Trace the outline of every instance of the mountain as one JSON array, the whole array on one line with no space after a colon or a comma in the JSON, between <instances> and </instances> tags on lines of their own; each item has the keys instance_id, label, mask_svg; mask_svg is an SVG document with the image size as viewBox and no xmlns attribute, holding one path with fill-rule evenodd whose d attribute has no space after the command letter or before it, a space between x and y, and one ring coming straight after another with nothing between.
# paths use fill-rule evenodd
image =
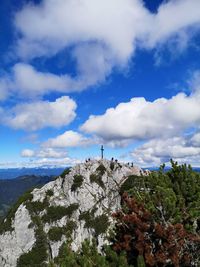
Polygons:
<instances>
[{"instance_id":1,"label":"mountain","mask_svg":"<svg viewBox=\"0 0 200 267\"><path fill-rule=\"evenodd\" d=\"M25 176L21 176L14 179L10 179L0 180L0 217L3 217L6 213L11 205L13 205L22 194L28 190L32 189L36 187L40 187L49 182L55 179L55 176L45 176L27 175L23 175Z\"/></svg>"},{"instance_id":2,"label":"mountain","mask_svg":"<svg viewBox=\"0 0 200 267\"><path fill-rule=\"evenodd\" d=\"M7 267L123 267L139 267L143 266L154 267L158 266L163 267L181 266L200 267L200 174L192 170L190 166L171 161L171 167L169 171L165 171L163 166L156 172L143 171L142 169L115 161L101 160L90 160L66 170L59 177L41 187L25 193L18 200L12 207L4 220L0 225L0 267Z\"/></svg>"},{"instance_id":3,"label":"mountain","mask_svg":"<svg viewBox=\"0 0 200 267\"><path fill-rule=\"evenodd\" d=\"M33 191L22 196L12 208L0 228L0 267L46 266L46 263L56 259L65 241L71 239L71 247L73 251L77 251L84 240L95 238L97 241L99 250L105 242L106 237L112 224L111 214L120 207L121 198L119 193L121 184L131 175L139 175L144 172L140 168L118 163L117 161L99 160L93 160L79 164L67 171L62 176L38 189L34 189Z\"/></svg>"},{"instance_id":4,"label":"mountain","mask_svg":"<svg viewBox=\"0 0 200 267\"><path fill-rule=\"evenodd\" d=\"M51 168L43 166L44 167L36 168L16 168L0 169L0 180L3 179L15 179L16 177L23 176L31 175L40 176L57 176L64 171L64 168Z\"/></svg>"}]
</instances>

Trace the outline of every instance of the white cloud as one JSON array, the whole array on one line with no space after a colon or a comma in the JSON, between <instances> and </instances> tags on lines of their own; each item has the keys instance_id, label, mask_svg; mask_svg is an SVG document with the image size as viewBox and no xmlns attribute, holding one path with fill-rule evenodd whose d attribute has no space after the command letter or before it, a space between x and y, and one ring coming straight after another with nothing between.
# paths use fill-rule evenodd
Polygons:
<instances>
[{"instance_id":1,"label":"white cloud","mask_svg":"<svg viewBox=\"0 0 200 267\"><path fill-rule=\"evenodd\" d=\"M73 131L66 131L66 132L54 138L49 139L41 146L46 147L59 148L72 147L76 147L85 146L91 144L92 140L89 139L85 137L81 134Z\"/></svg>"},{"instance_id":2,"label":"white cloud","mask_svg":"<svg viewBox=\"0 0 200 267\"><path fill-rule=\"evenodd\" d=\"M24 149L21 153L21 156L24 157L33 157L35 154L36 153L32 150L28 149Z\"/></svg>"},{"instance_id":3,"label":"white cloud","mask_svg":"<svg viewBox=\"0 0 200 267\"><path fill-rule=\"evenodd\" d=\"M62 158L66 158L67 154L67 151L61 150L50 148L45 148L43 149L42 149L34 151L29 149L25 149L21 152L21 156L23 157L32 158L41 158L46 159L51 158L55 159Z\"/></svg>"},{"instance_id":4,"label":"white cloud","mask_svg":"<svg viewBox=\"0 0 200 267\"><path fill-rule=\"evenodd\" d=\"M112 49L116 55L116 56L124 60L131 55L133 47L132 43L135 37L139 24L145 17L148 12L143 6L141 1L135 0L134 1L128 0L100 0L77 0L73 1L67 0L44 0L41 4L36 6L32 5L25 6L16 16L15 24L17 28L21 33L23 37L19 42L19 53L23 56L35 56L43 54L48 55L57 52L65 47L83 42L99 41Z\"/></svg>"},{"instance_id":5,"label":"white cloud","mask_svg":"<svg viewBox=\"0 0 200 267\"><path fill-rule=\"evenodd\" d=\"M153 18L153 25L150 25L149 31L145 40L147 46L154 47L158 43L165 42L169 38L174 35L180 35L180 42L182 42L182 36L185 39L185 36L181 34L183 34L183 30L186 30L187 35L191 35L191 30L195 30L200 27L200 4L199 0L170 0L172 1L167 1L160 5L157 12ZM193 29L189 28L193 25Z\"/></svg>"},{"instance_id":6,"label":"white cloud","mask_svg":"<svg viewBox=\"0 0 200 267\"><path fill-rule=\"evenodd\" d=\"M61 92L61 93L81 91L86 88L99 82L103 81L106 76L111 73L111 69L113 64L111 56L101 45L95 44L85 44L76 47L73 52L74 57L77 59L77 78L73 78L66 74L64 75L56 75L49 72L39 72L32 66L30 64L20 63L14 65L11 72L3 77L0 81L0 100L5 100L8 95L11 94L19 95L19 97L26 97L30 98L42 96L51 92Z\"/></svg>"},{"instance_id":7,"label":"white cloud","mask_svg":"<svg viewBox=\"0 0 200 267\"><path fill-rule=\"evenodd\" d=\"M108 109L103 115L97 116L90 116L88 120L81 126L81 130L86 132L95 134L106 141L112 140L122 140L124 139L141 140L163 136L170 136L179 133L185 129L199 125L200 121L200 95L196 94L188 96L182 93L181 93L169 99L161 98L151 102L147 101L143 98L134 98L129 102L120 104L114 108Z\"/></svg>"},{"instance_id":8,"label":"white cloud","mask_svg":"<svg viewBox=\"0 0 200 267\"><path fill-rule=\"evenodd\" d=\"M94 135L91 135L88 137L80 133L73 131L69 130L71 131L67 131L62 134L57 136L58 137L48 139L47 141L41 144L41 147L46 148L60 148L60 149L64 148L85 147L93 145L99 145L104 144L109 147L113 148L118 147L125 147L129 144L130 144L132 140L131 139L123 140L106 140L102 138L98 137Z\"/></svg>"},{"instance_id":9,"label":"white cloud","mask_svg":"<svg viewBox=\"0 0 200 267\"><path fill-rule=\"evenodd\" d=\"M192 163L193 166L199 166L200 154L200 145L196 146L194 143L194 137L198 135L198 144L200 144L199 132L193 136L175 137L165 139L159 138L161 139L155 139L148 142L134 150L131 154L133 158L134 162L142 166L159 166L162 162L168 163L171 158L172 158L180 163Z\"/></svg>"},{"instance_id":10,"label":"white cloud","mask_svg":"<svg viewBox=\"0 0 200 267\"><path fill-rule=\"evenodd\" d=\"M66 157L64 158L60 158L56 159L48 158L37 159L29 161L15 162L0 162L0 167L3 168L19 168L23 167L30 168L41 167L50 168L63 167L72 166L77 164L81 162L81 160L74 158Z\"/></svg>"},{"instance_id":11,"label":"white cloud","mask_svg":"<svg viewBox=\"0 0 200 267\"><path fill-rule=\"evenodd\" d=\"M195 134L194 134L191 139L192 140L190 140L192 145L196 147L200 147L200 133L199 132Z\"/></svg>"},{"instance_id":12,"label":"white cloud","mask_svg":"<svg viewBox=\"0 0 200 267\"><path fill-rule=\"evenodd\" d=\"M15 129L22 129L28 131L33 131L47 127L53 127L57 128L68 125L72 121L73 121L76 116L75 109L76 111L76 103L72 99L67 96L62 96L64 97L58 98L55 102L43 101L39 101L31 103L19 104L10 110L6 111L3 118L1 119L3 123Z\"/></svg>"},{"instance_id":13,"label":"white cloud","mask_svg":"<svg viewBox=\"0 0 200 267\"><path fill-rule=\"evenodd\" d=\"M164 44L172 38L176 38L179 48L186 47L192 33L200 29L200 0L173 0L162 3L156 13L151 13L143 4L142 0L56 0L44 0L39 4L27 4L15 15L15 25L17 30L20 34L17 43L17 54L23 59L28 60L37 57L51 57L65 49L70 47L71 55L76 60L77 70L77 74L75 78L67 74L63 75L54 74L47 72L43 73L38 71L28 64L17 64L13 67L12 74L8 74L0 80L0 98L4 99L9 95L7 91L19 90L19 94L30 96L44 95L52 91L68 92L84 90L93 85L105 80L115 67L120 68L126 66L138 47L150 49ZM28 82L30 77L32 83Z\"/></svg>"},{"instance_id":14,"label":"white cloud","mask_svg":"<svg viewBox=\"0 0 200 267\"><path fill-rule=\"evenodd\" d=\"M19 53L23 56L35 56L43 54L48 55L57 52L65 47L82 42L98 41L104 44L111 49L116 56L123 61L128 59L134 50L134 43L137 39L141 40L145 39L146 44L152 46L189 27L200 23L200 5L199 0L173 0L162 3L155 14L150 12L143 4L141 0L80 0L76 0L72 1L68 0L43 0L40 5L28 5L16 14L15 23L17 28L23 36L19 41Z\"/></svg>"},{"instance_id":15,"label":"white cloud","mask_svg":"<svg viewBox=\"0 0 200 267\"><path fill-rule=\"evenodd\" d=\"M93 144L94 144L94 140L85 137L81 134L77 132L71 131L67 131L62 134L57 136L58 137L48 139L45 143L41 143L39 148L35 150L26 149L22 150L21 155L21 156L26 158L43 159L59 159L66 158L68 154L66 150L66 148L78 147L87 146Z\"/></svg>"}]
</instances>

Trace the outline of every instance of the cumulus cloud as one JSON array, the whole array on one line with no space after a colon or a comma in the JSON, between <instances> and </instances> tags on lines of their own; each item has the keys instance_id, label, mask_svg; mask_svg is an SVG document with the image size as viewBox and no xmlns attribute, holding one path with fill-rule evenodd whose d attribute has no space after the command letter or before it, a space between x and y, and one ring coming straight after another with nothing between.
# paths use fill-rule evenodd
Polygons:
<instances>
[{"instance_id":1,"label":"cumulus cloud","mask_svg":"<svg viewBox=\"0 0 200 267\"><path fill-rule=\"evenodd\" d=\"M17 42L16 49L18 56L23 60L29 60L38 57L51 57L67 48L70 48L71 54L76 63L76 77L72 77L68 74L62 75L55 74L48 72L39 72L30 65L21 63L14 66L11 72L0 79L0 98L5 99L12 92L18 90L20 94L30 96L47 94L52 91L67 92L80 91L105 80L115 67L122 68L128 64L129 60L133 57L137 47L142 47L148 49L156 48L157 46L165 43L171 38L177 38L179 45L186 47L192 33L200 29L200 4L199 0L173 0L162 3L156 13L151 13L144 5L142 0L73 0L44 0L39 4L26 4L15 16L15 25L17 30L20 34ZM33 81L30 85L29 78Z\"/></svg>"},{"instance_id":2,"label":"cumulus cloud","mask_svg":"<svg viewBox=\"0 0 200 267\"><path fill-rule=\"evenodd\" d=\"M108 1L104 0L100 1L96 0L93 1L89 0L74 1L66 0L44 0L38 5L26 5L16 16L15 23L22 36L18 43L19 55L24 56L51 55L56 53L66 47L82 42L98 41L111 48L117 56L123 60L130 56L133 48L132 43L134 39L140 23L148 15L148 11L143 6L142 2L137 0L110 0Z\"/></svg>"},{"instance_id":3,"label":"cumulus cloud","mask_svg":"<svg viewBox=\"0 0 200 267\"><path fill-rule=\"evenodd\" d=\"M22 35L22 39L19 40L18 47L20 56L39 56L43 54L48 55L57 52L65 47L78 43L83 42L97 41L102 42L113 51L116 56L123 61L130 57L134 48L134 40L145 40L147 46L155 46L156 43L161 42L174 34L178 34L181 30L200 23L200 4L198 0L173 0L162 3L159 7L156 13L152 13L143 5L143 1L139 0L92 0L71 1L69 0L44 0L38 5L28 5L18 12L15 19L16 26ZM171 15L176 13L176 17Z\"/></svg>"},{"instance_id":4,"label":"cumulus cloud","mask_svg":"<svg viewBox=\"0 0 200 267\"><path fill-rule=\"evenodd\" d=\"M57 136L57 137L49 139L41 146L45 147L60 148L72 147L76 147L85 146L90 144L93 142L90 139L85 137L81 134L77 132L73 131L67 131L62 134Z\"/></svg>"},{"instance_id":5,"label":"cumulus cloud","mask_svg":"<svg viewBox=\"0 0 200 267\"><path fill-rule=\"evenodd\" d=\"M36 153L32 150L28 149L24 149L21 153L21 156L24 157L33 157L35 154Z\"/></svg>"},{"instance_id":6,"label":"cumulus cloud","mask_svg":"<svg viewBox=\"0 0 200 267\"><path fill-rule=\"evenodd\" d=\"M18 63L14 65L10 73L6 74L0 81L0 100L5 100L8 95L16 94L15 96L32 98L35 97L40 97L51 92L62 92L60 93L78 92L92 85L103 81L107 74L109 74L111 71L112 60L108 51L104 51L101 45L94 44L88 45L84 44L75 48L73 53L77 60L77 78L73 78L66 74L64 75L56 75L49 72L40 72L35 69L32 65L25 63Z\"/></svg>"},{"instance_id":7,"label":"cumulus cloud","mask_svg":"<svg viewBox=\"0 0 200 267\"><path fill-rule=\"evenodd\" d=\"M42 159L62 159L67 157L68 155L66 148L79 147L86 146L94 144L97 140L90 139L85 137L81 134L77 132L73 131L67 131L62 134L57 136L58 137L48 139L45 143L41 143L39 148L35 150L25 149L21 151L21 156L25 158Z\"/></svg>"},{"instance_id":8,"label":"cumulus cloud","mask_svg":"<svg viewBox=\"0 0 200 267\"><path fill-rule=\"evenodd\" d=\"M172 0L170 1L164 1L164 3L160 5L157 12L153 17L153 25L151 25L146 37L145 41L147 46L151 47L155 47L156 44L164 42L170 37L175 35L179 35L179 41L182 42L183 38L187 39L185 35L183 35L183 29L187 35L191 35L191 30L195 31L195 30L199 29L200 25L200 2L197 0ZM190 27L193 26L193 29Z\"/></svg>"},{"instance_id":9,"label":"cumulus cloud","mask_svg":"<svg viewBox=\"0 0 200 267\"><path fill-rule=\"evenodd\" d=\"M46 148L44 149L36 150L36 151L28 149L24 149L21 153L21 156L27 158L40 158L44 159L53 158L66 158L67 156L67 151L61 150L50 148Z\"/></svg>"},{"instance_id":10,"label":"cumulus cloud","mask_svg":"<svg viewBox=\"0 0 200 267\"><path fill-rule=\"evenodd\" d=\"M155 139L148 142L139 147L132 152L131 155L133 158L133 160L142 166L159 166L162 162L168 163L171 158L172 158L180 163L192 163L192 165L198 166L200 158L200 134L198 133L191 136L174 137L165 139L159 138L161 139Z\"/></svg>"},{"instance_id":11,"label":"cumulus cloud","mask_svg":"<svg viewBox=\"0 0 200 267\"><path fill-rule=\"evenodd\" d=\"M57 128L68 125L72 121L73 121L76 116L75 109L76 111L76 103L72 99L67 96L62 96L64 97L58 98L55 102L45 101L39 101L31 103L27 103L19 104L14 107L10 110L5 110L5 113L1 120L6 125L12 128L17 129L22 129L28 131L33 131L47 127L53 127Z\"/></svg>"},{"instance_id":12,"label":"cumulus cloud","mask_svg":"<svg viewBox=\"0 0 200 267\"><path fill-rule=\"evenodd\" d=\"M197 133L196 133L192 136L191 140L190 140L192 145L196 147L200 147L200 132L199 132Z\"/></svg>"},{"instance_id":13,"label":"cumulus cloud","mask_svg":"<svg viewBox=\"0 0 200 267\"><path fill-rule=\"evenodd\" d=\"M172 136L190 127L197 126L200 122L200 94L193 94L189 96L181 93L169 99L161 98L154 101L153 102L147 101L143 98L134 98L129 102L120 104L114 108L108 109L103 115L95 116L90 116L88 120L81 126L81 130L82 130L88 133L92 133L106 140L122 140L126 139L139 140L144 140L164 136Z\"/></svg>"}]
</instances>

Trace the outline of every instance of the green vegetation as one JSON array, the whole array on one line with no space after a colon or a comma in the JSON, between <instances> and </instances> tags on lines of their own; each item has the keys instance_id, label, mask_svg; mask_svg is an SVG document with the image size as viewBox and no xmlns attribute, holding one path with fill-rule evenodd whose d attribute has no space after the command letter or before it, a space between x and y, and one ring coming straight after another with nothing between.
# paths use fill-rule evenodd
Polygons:
<instances>
[{"instance_id":1,"label":"green vegetation","mask_svg":"<svg viewBox=\"0 0 200 267\"><path fill-rule=\"evenodd\" d=\"M102 177L106 171L106 169L104 165L102 164L100 164L96 170L97 173L96 174L94 173L90 175L90 181L91 183L95 183L99 185L102 189L105 189L105 187L104 183L102 179Z\"/></svg>"},{"instance_id":2,"label":"green vegetation","mask_svg":"<svg viewBox=\"0 0 200 267\"><path fill-rule=\"evenodd\" d=\"M57 241L61 240L62 236L63 235L64 235L68 238L70 238L72 233L76 228L77 226L75 221L71 220L67 222L66 226L60 227L53 227L49 230L48 235L49 240L57 242Z\"/></svg>"},{"instance_id":3,"label":"green vegetation","mask_svg":"<svg viewBox=\"0 0 200 267\"><path fill-rule=\"evenodd\" d=\"M90 181L91 183L95 183L99 185L102 189L105 189L105 185L104 184L101 176L100 175L92 174L90 176Z\"/></svg>"},{"instance_id":4,"label":"green vegetation","mask_svg":"<svg viewBox=\"0 0 200 267\"><path fill-rule=\"evenodd\" d=\"M76 192L77 189L81 187L84 179L85 178L81 175L75 175L74 178L73 183L71 187L71 191L74 192Z\"/></svg>"},{"instance_id":5,"label":"green vegetation","mask_svg":"<svg viewBox=\"0 0 200 267\"><path fill-rule=\"evenodd\" d=\"M47 213L43 215L42 220L46 223L51 223L58 220L67 215L69 217L71 217L73 213L73 212L77 210L80 204L74 203L67 207L59 206L51 206L47 207Z\"/></svg>"},{"instance_id":6,"label":"green vegetation","mask_svg":"<svg viewBox=\"0 0 200 267\"><path fill-rule=\"evenodd\" d=\"M48 234L48 238L52 241L58 242L57 241L61 240L62 236L64 233L64 229L61 227L53 227L49 230Z\"/></svg>"},{"instance_id":7,"label":"green vegetation","mask_svg":"<svg viewBox=\"0 0 200 267\"><path fill-rule=\"evenodd\" d=\"M77 225L75 221L71 220L67 222L66 229L66 234L67 236L71 235L73 231L77 228Z\"/></svg>"},{"instance_id":8,"label":"green vegetation","mask_svg":"<svg viewBox=\"0 0 200 267\"><path fill-rule=\"evenodd\" d=\"M109 221L107 215L103 214L96 217L94 216L95 210L91 210L93 211L88 211L84 212L79 215L79 220L84 220L85 222L84 228L90 228L94 229L95 233L96 237L97 236L106 232L109 226Z\"/></svg>"},{"instance_id":9,"label":"green vegetation","mask_svg":"<svg viewBox=\"0 0 200 267\"><path fill-rule=\"evenodd\" d=\"M60 177L65 178L65 176L69 174L71 170L71 168L66 168L60 176Z\"/></svg>"},{"instance_id":10,"label":"green vegetation","mask_svg":"<svg viewBox=\"0 0 200 267\"><path fill-rule=\"evenodd\" d=\"M101 176L106 172L106 169L104 165L102 164L101 163L97 169L96 168L97 173L98 171Z\"/></svg>"},{"instance_id":11,"label":"green vegetation","mask_svg":"<svg viewBox=\"0 0 200 267\"><path fill-rule=\"evenodd\" d=\"M101 214L103 215L100 215L94 218L93 221L93 227L95 231L95 233L98 237L98 235L106 233L107 230L110 224L108 218L106 214Z\"/></svg>"},{"instance_id":12,"label":"green vegetation","mask_svg":"<svg viewBox=\"0 0 200 267\"><path fill-rule=\"evenodd\" d=\"M49 189L48 189L46 193L46 196L50 197L54 195L53 190Z\"/></svg>"},{"instance_id":13,"label":"green vegetation","mask_svg":"<svg viewBox=\"0 0 200 267\"><path fill-rule=\"evenodd\" d=\"M96 244L94 241L91 245L90 242L86 240L87 241L83 242L82 246L79 251L75 252L71 250L69 245L65 244L64 243L60 250L59 254L55 261L59 266L66 267L120 267L126 267L130 266L127 262L125 253L118 254L108 247L105 247L105 251L104 255L100 255L97 249Z\"/></svg>"},{"instance_id":14,"label":"green vegetation","mask_svg":"<svg viewBox=\"0 0 200 267\"><path fill-rule=\"evenodd\" d=\"M48 202L44 201L43 202L37 201L29 201L31 202L26 202L26 208L31 212L29 213L34 213L38 214L42 211L48 207Z\"/></svg>"},{"instance_id":15,"label":"green vegetation","mask_svg":"<svg viewBox=\"0 0 200 267\"><path fill-rule=\"evenodd\" d=\"M167 172L164 171L164 166L162 166L158 172L153 172L149 175L140 177L134 176L130 176L121 187L121 194L126 191L131 195L133 195L139 202L144 203L146 208L153 213L155 217L159 220L167 221L171 223L183 223L186 228L191 230L195 230L195 225L200 217L200 174L193 171L191 166L181 165L180 166L175 162L171 161L172 168Z\"/></svg>"},{"instance_id":16,"label":"green vegetation","mask_svg":"<svg viewBox=\"0 0 200 267\"><path fill-rule=\"evenodd\" d=\"M21 203L25 204L31 215L32 221L30 227L34 226L36 238L36 242L32 250L24 254L18 259L17 267L46 267L49 259L47 242L51 241L55 242L61 240L63 235L68 239L67 244L63 244L60 249L58 257L50 262L48 266L53 267L57 266L62 267L134 267L158 267L200 266L200 257L199 253L200 245L200 174L193 171L191 166L183 165L179 165L175 162L171 161L172 168L165 173L164 164L158 172L153 172L146 176L129 176L122 185L120 189L122 208L112 216L115 221L114 230L109 238L111 245L104 247L101 256L98 252L95 242L85 241L77 252L73 252L70 248L70 244L72 233L77 227L76 222L72 219L72 215L79 207L78 203L73 203L67 207L59 206L49 206L48 199L54 192L49 189L43 202L31 202L33 196L30 192L23 195L9 213L7 219L0 227L0 232L8 229L12 229L11 225L15 212ZM84 222L84 227L92 230L95 238L102 234L107 233L110 225L108 214L104 213L95 217L98 206L79 215L79 220ZM90 179L91 183L97 183L100 187L105 188L102 177L105 172L105 167L101 164L97 169L95 174L91 174ZM51 223L60 219L65 216L69 218L67 224L62 227L52 227L46 236L43 230L43 223ZM71 190L75 192L83 184L83 177L80 175L75 175ZM41 211L47 212L40 218Z\"/></svg>"}]
</instances>

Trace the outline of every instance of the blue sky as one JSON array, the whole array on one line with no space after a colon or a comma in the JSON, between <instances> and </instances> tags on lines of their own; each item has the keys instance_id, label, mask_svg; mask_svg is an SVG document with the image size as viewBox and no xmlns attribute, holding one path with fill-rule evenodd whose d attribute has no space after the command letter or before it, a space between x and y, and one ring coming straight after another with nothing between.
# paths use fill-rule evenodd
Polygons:
<instances>
[{"instance_id":1,"label":"blue sky","mask_svg":"<svg viewBox=\"0 0 200 267\"><path fill-rule=\"evenodd\" d=\"M190 163L195 166L200 166L200 31L200 0L143 1L139 0L36 0L22 1L2 0L0 4L0 148L0 167L72 165L89 157L98 157L100 153L100 145L104 144L106 158L115 157L123 161L131 161L140 166L156 166L173 158L181 162Z\"/></svg>"}]
</instances>

